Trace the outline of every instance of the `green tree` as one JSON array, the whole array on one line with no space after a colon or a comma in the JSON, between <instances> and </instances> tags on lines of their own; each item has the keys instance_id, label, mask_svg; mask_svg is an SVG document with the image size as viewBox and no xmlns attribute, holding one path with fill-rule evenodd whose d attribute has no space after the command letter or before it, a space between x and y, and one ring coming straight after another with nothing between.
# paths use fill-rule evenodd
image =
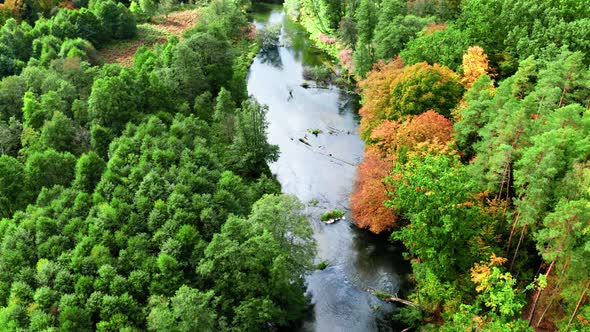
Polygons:
<instances>
[{"instance_id":1,"label":"green tree","mask_svg":"<svg viewBox=\"0 0 590 332\"><path fill-rule=\"evenodd\" d=\"M201 275L214 283L213 290L222 297L223 301L219 302L219 310L230 318L235 328L242 330L262 329L270 323L285 326L290 322L300 318L308 302L304 295L304 275L311 265L315 244L309 224L302 215L301 204L292 196L266 196L256 203L248 220L231 216L223 226L221 232L215 235L205 251L205 256L197 270ZM280 301L285 295L289 298L288 302ZM281 206L290 210L282 210L276 206Z\"/></svg>"},{"instance_id":2,"label":"green tree","mask_svg":"<svg viewBox=\"0 0 590 332\"><path fill-rule=\"evenodd\" d=\"M0 154L3 154L12 156L16 156L21 147L20 140L21 133L23 128L22 123L15 118L16 117L11 117L8 122L0 121Z\"/></svg>"},{"instance_id":3,"label":"green tree","mask_svg":"<svg viewBox=\"0 0 590 332\"><path fill-rule=\"evenodd\" d=\"M44 124L41 130L41 134L39 138L39 142L42 147L46 149L53 149L60 152L66 151L70 152L74 152L75 146L74 142L77 131L73 121L62 113L57 111L55 111L51 119Z\"/></svg>"},{"instance_id":4,"label":"green tree","mask_svg":"<svg viewBox=\"0 0 590 332\"><path fill-rule=\"evenodd\" d=\"M476 186L463 165L451 157L444 155L439 156L428 156L423 160L415 158L403 168L399 166L393 172L401 174L400 181L396 181L392 176L389 181L395 189L391 194L393 199L385 204L391 206L410 221L408 225L392 234L393 239L403 241L411 254L417 256L421 262L441 280L453 280L466 271L477 261L484 258L486 254L477 241L491 244L491 239L486 238L485 229L492 220L481 212L474 197L470 197Z\"/></svg>"},{"instance_id":5,"label":"green tree","mask_svg":"<svg viewBox=\"0 0 590 332\"><path fill-rule=\"evenodd\" d=\"M277 145L268 144L266 131L268 126L266 118L267 107L260 105L257 101L249 99L243 102L241 107L236 117L236 133L230 148L231 154L229 157L231 168L236 170L240 174L257 176L256 175L263 173L267 170L267 162L277 161L279 153Z\"/></svg>"},{"instance_id":6,"label":"green tree","mask_svg":"<svg viewBox=\"0 0 590 332\"><path fill-rule=\"evenodd\" d=\"M377 26L378 20L377 8L374 1L368 0L361 0L359 6L356 11L354 16L357 22L356 26L358 34L355 50L353 55L354 59L355 72L359 76L363 77L372 67L376 59L372 42L374 35L375 27Z\"/></svg>"},{"instance_id":7,"label":"green tree","mask_svg":"<svg viewBox=\"0 0 590 332\"><path fill-rule=\"evenodd\" d=\"M23 207L27 195L25 171L24 165L14 158L7 155L0 155L0 218L10 217L17 210Z\"/></svg>"},{"instance_id":8,"label":"green tree","mask_svg":"<svg viewBox=\"0 0 590 332\"><path fill-rule=\"evenodd\" d=\"M442 30L437 30L431 33L424 33L416 38L409 41L400 53L404 63L410 65L421 62L426 62L432 65L437 64L446 66L458 72L462 63L463 55L470 45L469 39L463 31L452 25Z\"/></svg>"},{"instance_id":9,"label":"green tree","mask_svg":"<svg viewBox=\"0 0 590 332\"><path fill-rule=\"evenodd\" d=\"M61 153L51 149L41 152L33 152L27 159L25 166L25 170L28 181L34 190L39 190L43 187L50 188L54 185L69 185L74 178L74 171L76 162L76 158L71 154L67 152Z\"/></svg>"},{"instance_id":10,"label":"green tree","mask_svg":"<svg viewBox=\"0 0 590 332\"><path fill-rule=\"evenodd\" d=\"M379 22L376 26L374 40L376 57L380 59L390 59L398 55L401 50L405 47L407 43L415 37L417 33L421 31L427 24L432 22L433 18L426 17L424 18L411 15L405 16L400 15L392 17L387 16L384 10L379 18Z\"/></svg>"},{"instance_id":11,"label":"green tree","mask_svg":"<svg viewBox=\"0 0 590 332\"><path fill-rule=\"evenodd\" d=\"M196 289L184 285L176 291L175 296L169 301L161 297L154 297L150 299L150 304L153 306L147 319L149 330L156 331L172 331L187 332L197 330L207 332L215 330L217 316L215 312L212 308L213 297L214 293L211 291L204 293Z\"/></svg>"},{"instance_id":12,"label":"green tree","mask_svg":"<svg viewBox=\"0 0 590 332\"><path fill-rule=\"evenodd\" d=\"M129 121L134 120L139 116L138 103L138 96L135 92L134 78L132 77L132 73L126 70L122 70L120 75L108 77L100 78L95 81L92 87L92 91L88 100L88 112L90 117L95 120L97 124L113 129L116 132L120 132Z\"/></svg>"},{"instance_id":13,"label":"green tree","mask_svg":"<svg viewBox=\"0 0 590 332\"><path fill-rule=\"evenodd\" d=\"M106 164L93 150L87 154L82 155L78 160L76 164L75 180L73 185L81 190L91 193L101 178L106 165Z\"/></svg>"}]
</instances>

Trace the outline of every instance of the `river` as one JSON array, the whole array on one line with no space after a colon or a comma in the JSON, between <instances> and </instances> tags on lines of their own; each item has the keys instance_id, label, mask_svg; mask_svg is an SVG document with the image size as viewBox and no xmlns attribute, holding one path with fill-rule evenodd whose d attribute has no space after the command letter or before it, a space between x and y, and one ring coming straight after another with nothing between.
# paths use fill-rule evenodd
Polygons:
<instances>
[{"instance_id":1,"label":"river","mask_svg":"<svg viewBox=\"0 0 590 332\"><path fill-rule=\"evenodd\" d=\"M269 166L281 183L283 192L293 194L306 204L318 246L317 262L326 261L330 264L326 269L316 271L308 277L308 291L314 307L300 328L304 331L393 331L397 330L390 320L393 305L385 303L365 291L368 287L396 294L403 285L403 277L408 271L408 264L402 260L400 250L388 242L386 238L373 235L352 225L348 206L355 175L355 166L362 160L363 144L358 135L358 104L356 96L347 94L334 86L327 88L302 88L304 66L318 65L329 58L313 46L302 27L287 18L281 6L265 6L256 9L253 22L259 29L268 24L282 24L280 46L277 50L258 54L251 67L248 77L248 92L260 102L268 106L268 140L280 147L280 159ZM347 212L346 219L330 225L325 224L318 219L323 212L333 209L340 209ZM319 129L323 132L315 136L307 130ZM304 138L310 145L302 143L299 138Z\"/></svg>"}]
</instances>

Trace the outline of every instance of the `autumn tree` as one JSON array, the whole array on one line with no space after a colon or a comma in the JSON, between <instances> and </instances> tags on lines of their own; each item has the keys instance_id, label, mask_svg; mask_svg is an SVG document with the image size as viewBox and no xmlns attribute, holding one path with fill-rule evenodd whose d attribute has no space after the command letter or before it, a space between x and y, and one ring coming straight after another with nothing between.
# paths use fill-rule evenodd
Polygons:
<instances>
[{"instance_id":1,"label":"autumn tree","mask_svg":"<svg viewBox=\"0 0 590 332\"><path fill-rule=\"evenodd\" d=\"M452 153L451 149L447 146L451 139L453 128L452 122L433 110L430 110L419 115L409 117L407 120L401 123L393 120L385 120L376 127L372 132L369 143L378 149L382 157L392 162L401 161L402 163L410 157L417 154L424 155L429 154Z\"/></svg>"},{"instance_id":2,"label":"autumn tree","mask_svg":"<svg viewBox=\"0 0 590 332\"><path fill-rule=\"evenodd\" d=\"M481 75L488 74L490 70L489 63L487 56L484 52L483 48L476 46L471 46L463 56L463 62L462 66L463 72L463 77L462 82L465 84L466 88L470 88L475 80L481 76Z\"/></svg>"},{"instance_id":3,"label":"autumn tree","mask_svg":"<svg viewBox=\"0 0 590 332\"><path fill-rule=\"evenodd\" d=\"M369 148L365 152L363 161L357 166L357 176L355 182L354 191L350 198L350 204L354 221L358 227L368 229L374 233L380 233L388 230L396 226L397 217L393 209L388 208L382 203L388 199L386 184L382 181L390 172L392 167L391 163L386 161L380 157L377 150L373 148Z\"/></svg>"},{"instance_id":4,"label":"autumn tree","mask_svg":"<svg viewBox=\"0 0 590 332\"><path fill-rule=\"evenodd\" d=\"M524 292L518 290L516 286L518 280L510 273L505 271L506 268L502 266L508 259L492 254L489 260L474 264L470 271L472 281L475 285L477 296L474 304L462 304L458 310L440 327L440 331L479 330L508 331L512 330L525 331L534 331L531 327L527 326L527 322L520 317L521 311L525 304Z\"/></svg>"},{"instance_id":5,"label":"autumn tree","mask_svg":"<svg viewBox=\"0 0 590 332\"><path fill-rule=\"evenodd\" d=\"M366 141L370 136L370 131L384 119L401 120L408 115L417 115L429 110L433 110L448 118L451 118L451 110L461 98L463 91L458 75L448 68L440 65L430 65L423 63L401 68L401 60L397 59L390 63L369 73L366 79L359 84L363 95L363 106L359 112L363 116L360 127L361 135Z\"/></svg>"},{"instance_id":6,"label":"autumn tree","mask_svg":"<svg viewBox=\"0 0 590 332\"><path fill-rule=\"evenodd\" d=\"M399 76L403 69L403 63L399 57L389 62L376 65L375 69L367 74L367 78L359 83L362 94L362 106L359 112L362 118L359 130L360 130L361 136L365 140L370 137L370 132L379 122L385 118L385 110L392 108L392 101L389 97L390 87L397 76Z\"/></svg>"}]
</instances>

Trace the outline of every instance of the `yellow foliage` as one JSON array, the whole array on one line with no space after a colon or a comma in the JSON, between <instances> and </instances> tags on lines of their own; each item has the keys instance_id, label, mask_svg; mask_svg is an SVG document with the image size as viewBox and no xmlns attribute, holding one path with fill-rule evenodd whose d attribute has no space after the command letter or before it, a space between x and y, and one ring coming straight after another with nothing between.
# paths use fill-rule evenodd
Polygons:
<instances>
[{"instance_id":1,"label":"yellow foliage","mask_svg":"<svg viewBox=\"0 0 590 332\"><path fill-rule=\"evenodd\" d=\"M475 266L471 269L471 281L477 284L476 289L477 292L482 292L490 289L490 279L492 272L492 266L498 266L504 264L507 260L506 258L497 256L493 252L491 256L489 262L482 262L482 264L476 263L475 262ZM500 278L506 280L511 278L510 274L507 273L500 276Z\"/></svg>"},{"instance_id":2,"label":"yellow foliage","mask_svg":"<svg viewBox=\"0 0 590 332\"><path fill-rule=\"evenodd\" d=\"M483 48L479 46L473 46L468 48L467 52L463 56L463 61L462 65L463 69L463 82L467 88L470 88L473 83L478 78L482 75L488 74L490 70L488 57L484 52Z\"/></svg>"}]
</instances>

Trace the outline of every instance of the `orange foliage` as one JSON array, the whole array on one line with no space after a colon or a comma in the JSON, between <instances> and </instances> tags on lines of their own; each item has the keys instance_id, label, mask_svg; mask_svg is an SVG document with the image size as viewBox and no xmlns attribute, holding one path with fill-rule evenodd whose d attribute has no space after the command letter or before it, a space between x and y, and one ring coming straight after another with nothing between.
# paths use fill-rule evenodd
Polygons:
<instances>
[{"instance_id":1,"label":"orange foliage","mask_svg":"<svg viewBox=\"0 0 590 332\"><path fill-rule=\"evenodd\" d=\"M462 65L464 74L463 75L463 82L467 88L470 88L473 83L478 78L482 75L489 73L490 70L488 57L484 52L483 48L477 46L473 46L468 48L467 52L463 56L463 60Z\"/></svg>"},{"instance_id":2,"label":"orange foliage","mask_svg":"<svg viewBox=\"0 0 590 332\"><path fill-rule=\"evenodd\" d=\"M425 28L425 32L424 30L425 35L429 35L435 32L436 31L441 31L446 29L448 25L445 23L436 23L432 22L434 23L429 23Z\"/></svg>"},{"instance_id":3,"label":"orange foliage","mask_svg":"<svg viewBox=\"0 0 590 332\"><path fill-rule=\"evenodd\" d=\"M359 83L361 89L363 94L363 105L359 111L362 119L359 129L362 135L364 133L368 134L380 119L385 119L387 110L391 108L392 102L390 95L391 86L395 79L403 70L404 63L399 56L392 61L385 64L379 63L375 65L374 69L367 74L367 78Z\"/></svg>"},{"instance_id":4,"label":"orange foliage","mask_svg":"<svg viewBox=\"0 0 590 332\"><path fill-rule=\"evenodd\" d=\"M381 154L382 158L391 161L395 161L402 150L409 155L417 154L436 153L449 153L451 152L447 145L452 140L453 125L451 121L434 111L430 110L401 123L396 121L386 120L377 125L371 134L371 141Z\"/></svg>"},{"instance_id":5,"label":"orange foliage","mask_svg":"<svg viewBox=\"0 0 590 332\"><path fill-rule=\"evenodd\" d=\"M389 199L386 192L387 188L381 180L391 172L392 164L380 158L377 150L369 147L365 152L364 160L358 166L354 192L351 196L351 203L352 215L357 226L361 228L367 228L374 233L379 233L393 228L396 224L397 217L393 210L384 206L383 202Z\"/></svg>"},{"instance_id":6,"label":"orange foliage","mask_svg":"<svg viewBox=\"0 0 590 332\"><path fill-rule=\"evenodd\" d=\"M424 62L410 66L404 67L401 59L398 58L389 63L376 65L374 69L367 74L367 78L359 83L363 98L363 105L359 112L362 117L361 123L359 128L361 136L364 140L370 143L371 133L384 119L403 121L411 115L418 115L430 109L450 118L451 114L450 110L454 108L461 98L463 93L463 88L459 81L459 76L450 69L437 64L431 65Z\"/></svg>"},{"instance_id":7,"label":"orange foliage","mask_svg":"<svg viewBox=\"0 0 590 332\"><path fill-rule=\"evenodd\" d=\"M22 15L24 10L25 2L25 0L6 0L4 3L4 8L8 9L13 15L16 19L22 19Z\"/></svg>"},{"instance_id":8,"label":"orange foliage","mask_svg":"<svg viewBox=\"0 0 590 332\"><path fill-rule=\"evenodd\" d=\"M68 0L60 2L58 6L61 8L70 9L77 9L74 3L70 0Z\"/></svg>"}]
</instances>

